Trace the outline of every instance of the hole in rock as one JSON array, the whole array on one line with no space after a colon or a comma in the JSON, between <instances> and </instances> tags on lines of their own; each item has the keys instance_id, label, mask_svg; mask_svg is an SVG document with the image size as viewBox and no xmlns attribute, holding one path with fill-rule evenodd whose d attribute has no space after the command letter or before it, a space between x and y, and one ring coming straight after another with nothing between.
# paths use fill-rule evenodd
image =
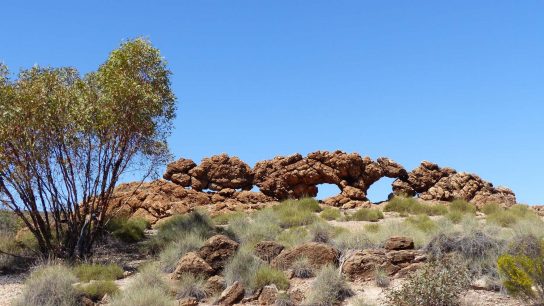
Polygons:
<instances>
[{"instance_id":1,"label":"hole in rock","mask_svg":"<svg viewBox=\"0 0 544 306\"><path fill-rule=\"evenodd\" d=\"M383 177L376 182L370 186L367 192L367 198L373 203L379 203L387 200L389 195L392 191L392 187L391 185L395 179L391 178Z\"/></svg>"},{"instance_id":2,"label":"hole in rock","mask_svg":"<svg viewBox=\"0 0 544 306\"><path fill-rule=\"evenodd\" d=\"M339 187L335 184L328 184L324 183L326 184L321 184L317 185L318 191L318 193L316 197L317 200L323 200L329 197L334 196L335 196L341 193L341 191Z\"/></svg>"}]
</instances>

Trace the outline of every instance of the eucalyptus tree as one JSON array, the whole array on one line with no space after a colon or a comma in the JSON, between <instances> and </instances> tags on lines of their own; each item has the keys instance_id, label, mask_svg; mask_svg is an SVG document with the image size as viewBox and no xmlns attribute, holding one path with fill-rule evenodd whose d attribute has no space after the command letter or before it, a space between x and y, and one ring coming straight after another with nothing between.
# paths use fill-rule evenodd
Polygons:
<instances>
[{"instance_id":1,"label":"eucalyptus tree","mask_svg":"<svg viewBox=\"0 0 544 306\"><path fill-rule=\"evenodd\" d=\"M122 175L128 173L146 176L170 158L166 141L172 127L172 121L175 115L175 98L170 85L170 73L159 51L146 40L138 38L121 44L96 71L81 76L75 68L53 68L33 67L22 71L12 80L5 65L0 66L0 206L12 210L24 223L36 238L39 253L62 257L84 256L89 253L107 218L108 204L115 186Z\"/></svg>"}]
</instances>

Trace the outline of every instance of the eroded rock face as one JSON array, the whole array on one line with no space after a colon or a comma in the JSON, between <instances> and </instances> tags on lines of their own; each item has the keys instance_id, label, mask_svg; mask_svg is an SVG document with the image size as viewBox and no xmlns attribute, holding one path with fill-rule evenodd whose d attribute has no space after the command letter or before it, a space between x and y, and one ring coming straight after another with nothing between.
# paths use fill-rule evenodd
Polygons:
<instances>
[{"instance_id":1,"label":"eroded rock face","mask_svg":"<svg viewBox=\"0 0 544 306\"><path fill-rule=\"evenodd\" d=\"M366 202L366 193L371 184L385 176L394 178L406 176L406 171L401 165L387 158L379 158L377 162L372 160L368 157L362 157L356 153L349 154L341 151L330 152L324 151L318 151L308 154L306 158L299 154L283 157L277 157L271 160L262 161L256 164L254 168L255 177L254 182L264 194L278 199L299 198L306 196L316 197L318 190L317 185L326 183L336 185L341 189L341 194L325 201L328 205L341 206L351 201Z\"/></svg>"},{"instance_id":2,"label":"eroded rock face","mask_svg":"<svg viewBox=\"0 0 544 306\"><path fill-rule=\"evenodd\" d=\"M255 255L265 261L269 262L276 257L283 251L284 247L284 246L279 243L275 241L262 241L258 243L257 243L255 247Z\"/></svg>"},{"instance_id":3,"label":"eroded rock face","mask_svg":"<svg viewBox=\"0 0 544 306\"><path fill-rule=\"evenodd\" d=\"M307 258L310 265L315 269L319 269L323 266L330 264L337 264L340 253L338 250L333 247L323 243L310 242L295 247L291 249L284 250L275 258L271 262L272 266L282 270L289 269L292 263L301 258Z\"/></svg>"},{"instance_id":4,"label":"eroded rock face","mask_svg":"<svg viewBox=\"0 0 544 306\"><path fill-rule=\"evenodd\" d=\"M199 249L198 254L201 258L205 261L213 268L216 273L222 270L226 262L230 257L234 255L239 246L239 244L228 237L224 235L215 235L207 240L203 246Z\"/></svg>"},{"instance_id":5,"label":"eroded rock face","mask_svg":"<svg viewBox=\"0 0 544 306\"><path fill-rule=\"evenodd\" d=\"M198 276L199 275L208 276L213 274L214 269L203 259L195 252L189 252L180 259L177 264L174 272L172 276L173 279L180 279L183 274L188 273Z\"/></svg>"},{"instance_id":6,"label":"eroded rock face","mask_svg":"<svg viewBox=\"0 0 544 306\"><path fill-rule=\"evenodd\" d=\"M421 199L429 201L451 201L457 199L464 199L480 207L487 203L497 203L507 207L514 205L516 201L515 195L510 189L503 187L494 188L492 184L482 179L476 175L463 172L457 172L453 169L449 168L442 168L435 164L425 161L404 178L400 178L394 181L392 185L394 194L413 196L418 194Z\"/></svg>"}]
</instances>

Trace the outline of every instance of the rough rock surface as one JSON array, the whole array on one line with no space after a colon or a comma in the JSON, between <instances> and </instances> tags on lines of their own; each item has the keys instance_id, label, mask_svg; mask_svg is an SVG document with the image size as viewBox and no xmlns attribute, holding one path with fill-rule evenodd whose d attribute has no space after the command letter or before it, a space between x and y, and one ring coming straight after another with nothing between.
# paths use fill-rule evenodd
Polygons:
<instances>
[{"instance_id":1,"label":"rough rock surface","mask_svg":"<svg viewBox=\"0 0 544 306\"><path fill-rule=\"evenodd\" d=\"M475 175L461 172L426 161L408 173L403 166L383 156L374 161L368 157L362 157L356 153L319 151L308 154L305 158L300 154L276 157L272 159L258 162L253 169L238 158L223 154L205 158L198 164L188 159L180 159L168 165L163 179L151 182L122 184L115 189L110 207L111 212L117 215L141 217L153 223L168 216L189 212L197 208L203 208L213 215L239 210L251 211L284 199L317 195L319 184L336 184L341 191L339 194L325 199L322 204L346 208L371 207L366 195L369 187L383 177L397 178L392 185L392 192L397 195L419 196L422 200L435 201L450 201L460 197L480 207L491 202L507 207L516 203L515 195L509 188L497 187ZM259 188L259 192L248 191L255 186Z\"/></svg>"},{"instance_id":2,"label":"rough rock surface","mask_svg":"<svg viewBox=\"0 0 544 306\"><path fill-rule=\"evenodd\" d=\"M215 272L222 270L226 262L230 257L234 255L239 246L239 244L228 237L224 235L215 235L208 239L202 247L198 250L198 255L213 268Z\"/></svg>"},{"instance_id":3,"label":"rough rock surface","mask_svg":"<svg viewBox=\"0 0 544 306\"><path fill-rule=\"evenodd\" d=\"M220 305L232 305L242 300L244 296L245 290L243 286L240 282L235 282L224 290L218 300L213 304Z\"/></svg>"},{"instance_id":4,"label":"rough rock surface","mask_svg":"<svg viewBox=\"0 0 544 306\"><path fill-rule=\"evenodd\" d=\"M189 252L180 259L177 264L174 272L172 276L173 279L179 279L183 274L188 273L195 275L202 275L207 276L211 275L214 271L212 267L195 252Z\"/></svg>"},{"instance_id":5,"label":"rough rock surface","mask_svg":"<svg viewBox=\"0 0 544 306\"><path fill-rule=\"evenodd\" d=\"M225 284L226 286L225 280L222 276L216 275L211 277L206 281L206 282L204 287L207 294L210 296L221 293L225 288Z\"/></svg>"},{"instance_id":6,"label":"rough rock surface","mask_svg":"<svg viewBox=\"0 0 544 306\"><path fill-rule=\"evenodd\" d=\"M405 275L409 270L414 270L420 267L420 263L426 259L420 251L412 250L395 250L391 251L384 249L366 249L357 251L346 257L341 267L341 271L349 280L354 281L358 280L367 281L374 278L376 269L383 269L388 275L393 276L397 274L402 270Z\"/></svg>"},{"instance_id":7,"label":"rough rock surface","mask_svg":"<svg viewBox=\"0 0 544 306\"><path fill-rule=\"evenodd\" d=\"M412 238L403 236L393 236L389 238L388 238L384 244L384 248L387 250L401 250L414 249L414 242Z\"/></svg>"},{"instance_id":8,"label":"rough rock surface","mask_svg":"<svg viewBox=\"0 0 544 306\"><path fill-rule=\"evenodd\" d=\"M274 305L278 294L278 290L276 286L274 285L270 285L268 286L264 286L259 296L258 301L259 305Z\"/></svg>"},{"instance_id":9,"label":"rough rock surface","mask_svg":"<svg viewBox=\"0 0 544 306\"><path fill-rule=\"evenodd\" d=\"M284 247L283 245L275 241L261 241L256 244L254 252L256 256L260 258L265 261L269 262L276 257L283 251Z\"/></svg>"},{"instance_id":10,"label":"rough rock surface","mask_svg":"<svg viewBox=\"0 0 544 306\"><path fill-rule=\"evenodd\" d=\"M510 189L503 187L494 187L491 183L484 180L476 175L463 172L457 172L453 169L445 167L441 168L436 164L426 161L424 161L404 178L400 177L392 183L393 192L398 195L403 195L414 196L418 194L421 199L429 201L451 201L457 199L464 199L480 207L487 203L497 203L507 207L517 204L515 195Z\"/></svg>"},{"instance_id":11,"label":"rough rock surface","mask_svg":"<svg viewBox=\"0 0 544 306\"><path fill-rule=\"evenodd\" d=\"M300 258L304 257L308 259L309 263L314 269L318 269L327 264L337 264L340 253L338 250L333 247L323 243L310 242L295 247L291 249L284 250L275 258L271 262L272 266L283 270L288 269L293 262Z\"/></svg>"}]
</instances>

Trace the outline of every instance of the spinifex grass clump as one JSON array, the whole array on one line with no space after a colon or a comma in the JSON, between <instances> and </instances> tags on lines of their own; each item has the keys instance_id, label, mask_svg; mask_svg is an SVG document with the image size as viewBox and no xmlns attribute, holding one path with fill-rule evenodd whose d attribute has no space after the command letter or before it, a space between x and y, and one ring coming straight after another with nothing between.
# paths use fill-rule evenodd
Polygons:
<instances>
[{"instance_id":1,"label":"spinifex grass clump","mask_svg":"<svg viewBox=\"0 0 544 306\"><path fill-rule=\"evenodd\" d=\"M138 218L133 218L129 219L123 218L115 218L110 220L106 226L107 230L115 236L123 241L131 243L140 241L145 238L145 230L151 225L146 220Z\"/></svg>"},{"instance_id":2,"label":"spinifex grass clump","mask_svg":"<svg viewBox=\"0 0 544 306\"><path fill-rule=\"evenodd\" d=\"M273 207L272 209L276 214L279 220L279 223L282 228L287 228L296 226L309 225L317 220L316 212L320 212L321 208L316 200L312 198L306 198L299 200L289 200L285 201L280 204Z\"/></svg>"},{"instance_id":3,"label":"spinifex grass clump","mask_svg":"<svg viewBox=\"0 0 544 306\"><path fill-rule=\"evenodd\" d=\"M384 212L397 212L401 214L401 215L414 214L439 215L443 215L447 212L447 208L443 205L438 204L434 205L432 204L422 203L416 199L412 198L402 197L396 196L387 203L384 208Z\"/></svg>"},{"instance_id":4,"label":"spinifex grass clump","mask_svg":"<svg viewBox=\"0 0 544 306\"><path fill-rule=\"evenodd\" d=\"M376 209L368 208L360 208L353 214L348 217L348 220L359 221L367 221L376 222L384 218L383 214L380 210Z\"/></svg>"},{"instance_id":5,"label":"spinifex grass clump","mask_svg":"<svg viewBox=\"0 0 544 306\"><path fill-rule=\"evenodd\" d=\"M79 280L86 282L93 280L115 280L119 279L123 277L123 269L117 265L112 263L112 264L103 265L99 264L82 264L78 265L73 268L74 273Z\"/></svg>"},{"instance_id":6,"label":"spinifex grass clump","mask_svg":"<svg viewBox=\"0 0 544 306\"><path fill-rule=\"evenodd\" d=\"M305 303L307 305L325 305L330 306L335 305L341 302L345 299L353 295L353 291L349 288L348 284L344 278L334 266L327 265L321 269L312 283L309 294Z\"/></svg>"}]
</instances>

